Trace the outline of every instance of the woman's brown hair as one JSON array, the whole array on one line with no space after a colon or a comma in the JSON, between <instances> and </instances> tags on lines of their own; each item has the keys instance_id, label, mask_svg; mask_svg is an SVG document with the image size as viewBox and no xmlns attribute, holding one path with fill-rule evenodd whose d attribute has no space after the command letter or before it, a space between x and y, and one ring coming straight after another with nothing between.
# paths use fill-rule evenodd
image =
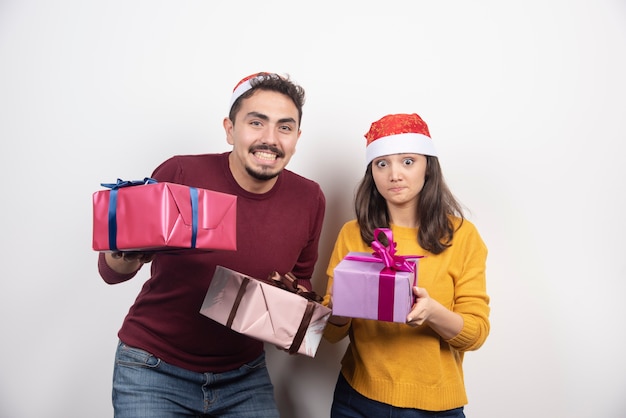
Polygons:
<instances>
[{"instance_id":1,"label":"woman's brown hair","mask_svg":"<svg viewBox=\"0 0 626 418\"><path fill-rule=\"evenodd\" d=\"M427 156L427 163L424 186L418 196L417 214L418 222L418 231L416 239L421 247L434 254L440 254L452 244L455 228L452 217L455 216L464 219L462 208L447 186L437 157ZM367 168L363 178L357 188L354 205L362 239L369 245L374 239L373 231L377 228L390 228L390 222L386 201L378 191L374 182L372 171L372 162ZM381 235L382 240L386 239Z\"/></svg>"}]
</instances>

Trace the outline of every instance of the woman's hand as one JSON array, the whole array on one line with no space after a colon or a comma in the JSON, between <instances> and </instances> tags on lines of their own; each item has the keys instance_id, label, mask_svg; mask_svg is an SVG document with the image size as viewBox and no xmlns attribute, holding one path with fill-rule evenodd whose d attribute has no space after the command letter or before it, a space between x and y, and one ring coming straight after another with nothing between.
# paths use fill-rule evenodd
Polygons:
<instances>
[{"instance_id":1,"label":"woman's hand","mask_svg":"<svg viewBox=\"0 0 626 418\"><path fill-rule=\"evenodd\" d=\"M463 318L458 314L449 310L434 299L430 297L425 288L413 287L413 292L416 297L416 301L407 317L406 323L411 326L416 327L426 324L441 336L445 340L451 339L460 333L464 324Z\"/></svg>"}]
</instances>

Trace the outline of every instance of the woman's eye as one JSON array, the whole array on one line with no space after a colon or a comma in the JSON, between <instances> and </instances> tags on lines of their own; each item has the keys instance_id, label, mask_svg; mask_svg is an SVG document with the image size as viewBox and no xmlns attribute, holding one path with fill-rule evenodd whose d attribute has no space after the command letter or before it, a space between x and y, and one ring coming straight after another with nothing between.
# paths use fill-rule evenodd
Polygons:
<instances>
[{"instance_id":1,"label":"woman's eye","mask_svg":"<svg viewBox=\"0 0 626 418\"><path fill-rule=\"evenodd\" d=\"M385 167L387 166L387 162L383 160L379 160L381 161L376 162L376 166L380 168Z\"/></svg>"},{"instance_id":2,"label":"woman's eye","mask_svg":"<svg viewBox=\"0 0 626 418\"><path fill-rule=\"evenodd\" d=\"M415 162L414 161L413 159L406 158L408 159L404 159L403 162L404 165L411 165Z\"/></svg>"}]
</instances>

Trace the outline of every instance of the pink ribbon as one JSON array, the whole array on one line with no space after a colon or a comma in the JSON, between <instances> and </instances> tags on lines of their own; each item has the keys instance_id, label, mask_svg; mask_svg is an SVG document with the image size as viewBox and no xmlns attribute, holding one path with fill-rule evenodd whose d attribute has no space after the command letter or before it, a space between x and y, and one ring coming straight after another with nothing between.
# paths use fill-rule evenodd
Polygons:
<instances>
[{"instance_id":1,"label":"pink ribbon","mask_svg":"<svg viewBox=\"0 0 626 418\"><path fill-rule=\"evenodd\" d=\"M383 263L386 267L395 271L404 271L409 272L414 271L414 266L409 260L423 257L424 256L413 255L405 256L395 255L397 243L393 241L393 235L391 230L387 228L378 228L374 230L374 240L371 244L372 249L374 250L371 256L361 256L349 255L344 258L348 260L371 262ZM385 233L389 246L385 246L377 239L380 232Z\"/></svg>"},{"instance_id":2,"label":"pink ribbon","mask_svg":"<svg viewBox=\"0 0 626 418\"><path fill-rule=\"evenodd\" d=\"M413 272L415 264L410 263L409 259L414 259L424 257L415 255L405 256L395 255L397 243L393 241L393 235L391 230L387 228L378 228L374 230L374 240L371 245L373 252L371 256L361 256L349 255L344 258L350 260L368 262L376 262L384 264L384 267L379 274L379 289L378 312L378 320L393 322L393 313L395 286L395 271ZM378 235L383 232L387 238L388 246L383 245L378 239Z\"/></svg>"}]
</instances>

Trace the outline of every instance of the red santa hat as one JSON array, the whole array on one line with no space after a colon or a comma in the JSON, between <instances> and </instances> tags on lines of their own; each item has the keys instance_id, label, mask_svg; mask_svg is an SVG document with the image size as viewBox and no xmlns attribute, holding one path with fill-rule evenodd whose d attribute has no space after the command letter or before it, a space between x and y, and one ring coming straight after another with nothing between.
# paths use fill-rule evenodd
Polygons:
<instances>
[{"instance_id":1,"label":"red santa hat","mask_svg":"<svg viewBox=\"0 0 626 418\"><path fill-rule=\"evenodd\" d=\"M262 79L271 74L267 72L261 72L252 74L240 80L233 90L233 92L230 101L230 109L234 103L239 97L252 88L251 81L255 79Z\"/></svg>"},{"instance_id":2,"label":"red santa hat","mask_svg":"<svg viewBox=\"0 0 626 418\"><path fill-rule=\"evenodd\" d=\"M372 123L370 129L364 136L367 140L366 153L366 164L370 164L373 159L386 155L406 153L411 153L434 156L438 156L426 124L418 114L412 114L395 114L387 115L377 121Z\"/></svg>"}]
</instances>

